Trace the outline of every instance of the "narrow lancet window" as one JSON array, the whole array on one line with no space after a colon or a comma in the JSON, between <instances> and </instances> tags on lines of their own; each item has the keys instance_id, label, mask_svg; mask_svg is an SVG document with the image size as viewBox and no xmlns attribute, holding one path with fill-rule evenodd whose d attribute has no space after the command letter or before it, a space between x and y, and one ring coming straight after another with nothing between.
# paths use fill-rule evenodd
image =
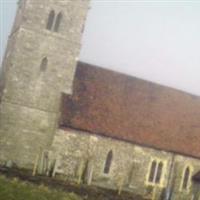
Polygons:
<instances>
[{"instance_id":1,"label":"narrow lancet window","mask_svg":"<svg viewBox=\"0 0 200 200\"><path fill-rule=\"evenodd\" d=\"M48 61L47 57L44 57L41 62L40 67L40 71L42 72L46 71L48 63Z\"/></svg>"},{"instance_id":2,"label":"narrow lancet window","mask_svg":"<svg viewBox=\"0 0 200 200\"><path fill-rule=\"evenodd\" d=\"M55 12L53 9L49 14L49 15L46 28L49 30L52 30L53 25L55 17Z\"/></svg>"},{"instance_id":3,"label":"narrow lancet window","mask_svg":"<svg viewBox=\"0 0 200 200\"><path fill-rule=\"evenodd\" d=\"M62 19L62 16L63 18L61 11L57 16L54 29L55 32L58 32L59 30Z\"/></svg>"},{"instance_id":4,"label":"narrow lancet window","mask_svg":"<svg viewBox=\"0 0 200 200\"><path fill-rule=\"evenodd\" d=\"M188 166L185 170L183 180L182 189L187 190L189 185L190 173L190 169Z\"/></svg>"},{"instance_id":5,"label":"narrow lancet window","mask_svg":"<svg viewBox=\"0 0 200 200\"><path fill-rule=\"evenodd\" d=\"M163 167L164 165L162 161L154 160L153 160L151 164L151 165L148 178L148 182L152 184L160 184L161 182L163 171Z\"/></svg>"},{"instance_id":6,"label":"narrow lancet window","mask_svg":"<svg viewBox=\"0 0 200 200\"><path fill-rule=\"evenodd\" d=\"M110 172L111 165L113 157L113 153L112 150L108 152L110 153L107 154L107 156L104 168L104 173L107 174Z\"/></svg>"},{"instance_id":7,"label":"narrow lancet window","mask_svg":"<svg viewBox=\"0 0 200 200\"><path fill-rule=\"evenodd\" d=\"M156 177L156 181L155 179L156 183L160 183L162 172L163 167L163 163L161 161L158 166Z\"/></svg>"},{"instance_id":8,"label":"narrow lancet window","mask_svg":"<svg viewBox=\"0 0 200 200\"><path fill-rule=\"evenodd\" d=\"M154 182L155 172L156 174L156 168L157 162L155 161L153 161L151 167L148 181L150 182Z\"/></svg>"}]
</instances>

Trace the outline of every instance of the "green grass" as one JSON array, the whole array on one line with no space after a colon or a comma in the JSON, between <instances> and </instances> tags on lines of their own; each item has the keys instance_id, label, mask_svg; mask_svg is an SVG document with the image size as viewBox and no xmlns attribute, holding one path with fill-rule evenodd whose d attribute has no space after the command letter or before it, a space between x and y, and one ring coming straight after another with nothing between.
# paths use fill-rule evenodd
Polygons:
<instances>
[{"instance_id":1,"label":"green grass","mask_svg":"<svg viewBox=\"0 0 200 200\"><path fill-rule=\"evenodd\" d=\"M41 185L39 186L24 182L20 181L17 179L6 179L5 177L1 176L0 177L0 200L82 200L82 199L73 193L65 193L61 191L50 189L48 187Z\"/></svg>"}]
</instances>

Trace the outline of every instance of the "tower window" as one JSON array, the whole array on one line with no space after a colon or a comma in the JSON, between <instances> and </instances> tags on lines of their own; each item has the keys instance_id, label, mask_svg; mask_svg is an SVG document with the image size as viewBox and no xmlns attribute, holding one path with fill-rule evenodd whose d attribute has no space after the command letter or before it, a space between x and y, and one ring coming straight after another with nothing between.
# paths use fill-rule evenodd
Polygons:
<instances>
[{"instance_id":1,"label":"tower window","mask_svg":"<svg viewBox=\"0 0 200 200\"><path fill-rule=\"evenodd\" d=\"M55 12L53 9L49 14L48 20L46 28L49 30L51 30L52 29L55 17Z\"/></svg>"},{"instance_id":2,"label":"tower window","mask_svg":"<svg viewBox=\"0 0 200 200\"><path fill-rule=\"evenodd\" d=\"M105 164L104 169L104 173L107 174L110 172L111 165L113 157L113 153L112 150L108 152Z\"/></svg>"},{"instance_id":3,"label":"tower window","mask_svg":"<svg viewBox=\"0 0 200 200\"><path fill-rule=\"evenodd\" d=\"M191 176L191 172L190 167L187 167L184 171L182 183L182 189L184 190L188 190L189 186L189 184Z\"/></svg>"},{"instance_id":4,"label":"tower window","mask_svg":"<svg viewBox=\"0 0 200 200\"><path fill-rule=\"evenodd\" d=\"M163 166L163 162L159 161L161 162L159 162L155 160L153 160L151 166L148 178L148 182L154 184L160 184L162 176Z\"/></svg>"},{"instance_id":5,"label":"tower window","mask_svg":"<svg viewBox=\"0 0 200 200\"><path fill-rule=\"evenodd\" d=\"M48 63L48 61L47 57L44 57L41 62L40 67L40 71L44 72L45 71L46 71Z\"/></svg>"},{"instance_id":6,"label":"tower window","mask_svg":"<svg viewBox=\"0 0 200 200\"><path fill-rule=\"evenodd\" d=\"M60 26L63 16L61 12L57 15L54 29L55 32L58 32L60 27Z\"/></svg>"}]
</instances>

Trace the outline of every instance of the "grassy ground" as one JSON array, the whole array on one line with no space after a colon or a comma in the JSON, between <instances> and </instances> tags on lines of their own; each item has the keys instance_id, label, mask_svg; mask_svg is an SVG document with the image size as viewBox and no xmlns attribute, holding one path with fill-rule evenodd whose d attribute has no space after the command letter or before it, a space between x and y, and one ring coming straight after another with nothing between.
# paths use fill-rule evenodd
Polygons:
<instances>
[{"instance_id":1,"label":"grassy ground","mask_svg":"<svg viewBox=\"0 0 200 200\"><path fill-rule=\"evenodd\" d=\"M6 178L2 176L0 176L0 200L82 200L82 199L73 193L64 193L64 192L52 189L51 190L47 187L42 185L40 186L33 185L29 183L23 182L15 178L11 180Z\"/></svg>"},{"instance_id":2,"label":"grassy ground","mask_svg":"<svg viewBox=\"0 0 200 200\"><path fill-rule=\"evenodd\" d=\"M89 186L84 184L78 185L75 183L65 181L67 180L62 180L55 178L44 176L32 176L31 171L23 169L14 168L10 169L0 166L0 200L145 200L141 196L137 195L132 195L134 194L128 192L122 191L121 195L117 195L117 190L111 190L94 186Z\"/></svg>"}]
</instances>

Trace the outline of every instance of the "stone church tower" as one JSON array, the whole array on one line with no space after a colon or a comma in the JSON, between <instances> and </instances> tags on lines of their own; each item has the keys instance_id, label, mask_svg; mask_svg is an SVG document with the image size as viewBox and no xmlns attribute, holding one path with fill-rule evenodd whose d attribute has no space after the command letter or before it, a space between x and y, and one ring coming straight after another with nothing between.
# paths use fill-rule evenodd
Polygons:
<instances>
[{"instance_id":1,"label":"stone church tower","mask_svg":"<svg viewBox=\"0 0 200 200\"><path fill-rule=\"evenodd\" d=\"M60 113L59 110L61 94L63 92L69 94L72 92L72 86L74 74L81 46L81 38L88 9L89 4L89 0L44 0L40 1L32 0L20 0L16 18L9 40L7 49L3 63L3 67L1 75L0 96L1 101L0 114L0 162L11 160L23 167L32 167L35 159L39 152L47 148L51 145L57 125Z\"/></svg>"}]
</instances>

